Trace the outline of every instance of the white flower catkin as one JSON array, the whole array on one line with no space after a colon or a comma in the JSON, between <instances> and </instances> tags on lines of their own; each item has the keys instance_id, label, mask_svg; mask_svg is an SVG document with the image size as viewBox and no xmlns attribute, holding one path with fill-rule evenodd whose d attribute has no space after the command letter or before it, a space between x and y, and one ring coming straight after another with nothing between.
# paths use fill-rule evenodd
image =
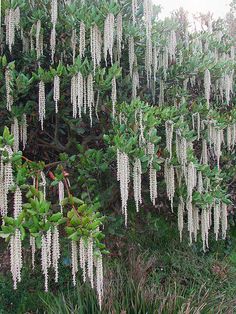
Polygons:
<instances>
[{"instance_id":1,"label":"white flower catkin","mask_svg":"<svg viewBox=\"0 0 236 314\"><path fill-rule=\"evenodd\" d=\"M64 190L64 184L61 180L58 185L58 189L59 201L59 205L61 210L61 214L63 211L63 207L62 202L64 198L65 193Z\"/></svg>"},{"instance_id":2,"label":"white flower catkin","mask_svg":"<svg viewBox=\"0 0 236 314\"><path fill-rule=\"evenodd\" d=\"M60 77L57 75L54 76L53 93L53 99L55 103L55 112L58 113L58 103L60 99Z\"/></svg>"},{"instance_id":3,"label":"white flower catkin","mask_svg":"<svg viewBox=\"0 0 236 314\"><path fill-rule=\"evenodd\" d=\"M171 160L172 156L172 149L173 133L174 126L173 122L168 120L168 121L165 122L165 126L166 140L166 148L169 153L169 157Z\"/></svg>"},{"instance_id":4,"label":"white flower catkin","mask_svg":"<svg viewBox=\"0 0 236 314\"><path fill-rule=\"evenodd\" d=\"M136 22L136 16L138 8L138 1L136 0L132 0L132 14L133 24L137 23Z\"/></svg>"},{"instance_id":5,"label":"white flower catkin","mask_svg":"<svg viewBox=\"0 0 236 314\"><path fill-rule=\"evenodd\" d=\"M101 252L97 258L96 263L96 289L98 297L98 300L100 311L102 306L103 288L103 266L102 255Z\"/></svg>"},{"instance_id":6,"label":"white flower catkin","mask_svg":"<svg viewBox=\"0 0 236 314\"><path fill-rule=\"evenodd\" d=\"M42 49L43 49L42 44L42 37L43 39L41 32L41 20L38 20L36 24L36 50L37 58L38 60L41 56L43 52Z\"/></svg>"},{"instance_id":7,"label":"white flower catkin","mask_svg":"<svg viewBox=\"0 0 236 314\"><path fill-rule=\"evenodd\" d=\"M35 265L35 258L36 246L35 237L34 237L30 235L30 239L31 255L31 260L32 268L34 271Z\"/></svg>"},{"instance_id":8,"label":"white flower catkin","mask_svg":"<svg viewBox=\"0 0 236 314\"><path fill-rule=\"evenodd\" d=\"M22 258L22 252L21 235L20 231L17 229L16 228L15 234L10 236L10 257L11 271L14 285L14 289L17 289L17 283L21 281Z\"/></svg>"},{"instance_id":9,"label":"white flower catkin","mask_svg":"<svg viewBox=\"0 0 236 314\"><path fill-rule=\"evenodd\" d=\"M90 35L90 45L92 60L93 62L94 74L95 72L96 67L100 65L101 59L102 40L101 32L96 24L91 28Z\"/></svg>"},{"instance_id":10,"label":"white flower catkin","mask_svg":"<svg viewBox=\"0 0 236 314\"><path fill-rule=\"evenodd\" d=\"M58 282L58 266L60 255L60 250L59 235L59 231L57 226L55 226L53 231L52 238L52 265L54 269L55 273L55 282Z\"/></svg>"},{"instance_id":11,"label":"white flower catkin","mask_svg":"<svg viewBox=\"0 0 236 314\"><path fill-rule=\"evenodd\" d=\"M73 65L75 62L76 52L77 38L77 34L76 29L73 29L72 31L71 42L72 53Z\"/></svg>"},{"instance_id":12,"label":"white flower catkin","mask_svg":"<svg viewBox=\"0 0 236 314\"><path fill-rule=\"evenodd\" d=\"M81 59L84 57L85 53L86 43L85 39L86 31L84 22L81 21L80 24L79 42L79 55Z\"/></svg>"},{"instance_id":13,"label":"white flower catkin","mask_svg":"<svg viewBox=\"0 0 236 314\"><path fill-rule=\"evenodd\" d=\"M227 205L224 203L222 203L221 210L221 218L222 234L222 238L225 239L226 237L226 233L228 228L228 224L227 220L228 212Z\"/></svg>"},{"instance_id":14,"label":"white flower catkin","mask_svg":"<svg viewBox=\"0 0 236 314\"><path fill-rule=\"evenodd\" d=\"M116 111L115 107L117 100L117 92L116 83L116 79L117 78L113 77L112 82L112 90L111 94L112 104L112 115L113 119L115 117L115 113Z\"/></svg>"},{"instance_id":15,"label":"white flower catkin","mask_svg":"<svg viewBox=\"0 0 236 314\"><path fill-rule=\"evenodd\" d=\"M218 240L219 232L220 224L221 208L221 204L219 203L215 203L214 206L214 230L216 241Z\"/></svg>"},{"instance_id":16,"label":"white flower catkin","mask_svg":"<svg viewBox=\"0 0 236 314\"><path fill-rule=\"evenodd\" d=\"M12 162L9 159L6 164L4 166L4 185L5 191L7 194L10 188L13 184L14 183L13 176ZM7 146L5 146L4 149L7 153L8 154L8 158L11 158L13 154L11 147Z\"/></svg>"},{"instance_id":17,"label":"white flower catkin","mask_svg":"<svg viewBox=\"0 0 236 314\"><path fill-rule=\"evenodd\" d=\"M51 58L51 62L54 63L54 58L56 50L56 28L54 24L51 30L50 41Z\"/></svg>"},{"instance_id":18,"label":"white flower catkin","mask_svg":"<svg viewBox=\"0 0 236 314\"><path fill-rule=\"evenodd\" d=\"M129 191L130 173L129 160L128 155L124 153L117 150L117 179L120 183L120 190L122 205L122 212L125 216L125 226L127 226L127 204Z\"/></svg>"},{"instance_id":19,"label":"white flower catkin","mask_svg":"<svg viewBox=\"0 0 236 314\"><path fill-rule=\"evenodd\" d=\"M75 287L76 283L76 275L78 271L78 257L77 242L73 240L71 242L71 252L72 268L73 284Z\"/></svg>"},{"instance_id":20,"label":"white flower catkin","mask_svg":"<svg viewBox=\"0 0 236 314\"><path fill-rule=\"evenodd\" d=\"M27 129L28 125L27 124L27 119L26 114L23 114L22 117L22 121L20 127L20 139L22 143L22 146L23 150L25 149L27 142L27 136L28 138Z\"/></svg>"},{"instance_id":21,"label":"white flower catkin","mask_svg":"<svg viewBox=\"0 0 236 314\"><path fill-rule=\"evenodd\" d=\"M77 79L77 101L78 115L80 119L81 117L83 105L84 95L84 80L82 75L81 72L78 72Z\"/></svg>"},{"instance_id":22,"label":"white flower catkin","mask_svg":"<svg viewBox=\"0 0 236 314\"><path fill-rule=\"evenodd\" d=\"M75 74L71 79L71 101L73 114L73 118L76 118L77 116L77 95L78 91L77 84L77 77Z\"/></svg>"},{"instance_id":23,"label":"white flower catkin","mask_svg":"<svg viewBox=\"0 0 236 314\"><path fill-rule=\"evenodd\" d=\"M182 237L184 222L184 212L185 204L182 197L180 197L180 201L178 207L178 227L180 238L180 242L182 242Z\"/></svg>"},{"instance_id":24,"label":"white flower catkin","mask_svg":"<svg viewBox=\"0 0 236 314\"><path fill-rule=\"evenodd\" d=\"M82 238L80 238L79 249L80 268L82 269L83 275L83 280L85 283L86 279L86 264L87 254L85 246L84 239Z\"/></svg>"},{"instance_id":25,"label":"white flower catkin","mask_svg":"<svg viewBox=\"0 0 236 314\"><path fill-rule=\"evenodd\" d=\"M119 65L120 63L122 47L123 28L123 24L122 15L120 12L117 16L117 60Z\"/></svg>"},{"instance_id":26,"label":"white flower catkin","mask_svg":"<svg viewBox=\"0 0 236 314\"><path fill-rule=\"evenodd\" d=\"M92 121L93 123L92 116L92 109L94 106L94 98L93 81L93 77L91 73L88 75L87 82L87 105L89 110L90 124L91 128L92 126Z\"/></svg>"},{"instance_id":27,"label":"white flower catkin","mask_svg":"<svg viewBox=\"0 0 236 314\"><path fill-rule=\"evenodd\" d=\"M93 256L93 239L91 238L88 239L87 257L87 265L88 269L87 272L90 283L92 288L94 287L94 274L93 267L94 263Z\"/></svg>"},{"instance_id":28,"label":"white flower catkin","mask_svg":"<svg viewBox=\"0 0 236 314\"><path fill-rule=\"evenodd\" d=\"M142 188L142 168L140 159L136 158L135 161L133 171L133 182L134 198L136 206L136 211L139 212L139 205L142 204L142 198L141 194Z\"/></svg>"},{"instance_id":29,"label":"white flower catkin","mask_svg":"<svg viewBox=\"0 0 236 314\"><path fill-rule=\"evenodd\" d=\"M108 13L108 14L105 21L104 28L104 58L107 66L107 53L109 52L111 63L112 65L113 63L113 54L114 36L114 16L112 13Z\"/></svg>"},{"instance_id":30,"label":"white flower catkin","mask_svg":"<svg viewBox=\"0 0 236 314\"><path fill-rule=\"evenodd\" d=\"M176 57L176 47L177 45L176 34L174 30L171 30L169 38L168 46L169 56L170 54L170 59L173 61L175 61Z\"/></svg>"},{"instance_id":31,"label":"white flower catkin","mask_svg":"<svg viewBox=\"0 0 236 314\"><path fill-rule=\"evenodd\" d=\"M20 134L18 119L15 116L14 119L14 124L13 122L11 133L13 134L14 138L13 150L14 152L18 152L19 150Z\"/></svg>"},{"instance_id":32,"label":"white flower catkin","mask_svg":"<svg viewBox=\"0 0 236 314\"><path fill-rule=\"evenodd\" d=\"M18 219L17 218L22 211L22 193L19 187L17 186L16 190L14 194L14 219Z\"/></svg>"},{"instance_id":33,"label":"white flower catkin","mask_svg":"<svg viewBox=\"0 0 236 314\"><path fill-rule=\"evenodd\" d=\"M42 271L44 276L45 282L45 290L47 293L48 289L48 267L49 269L48 262L48 252L47 239L44 234L43 236L42 234L41 243L41 263Z\"/></svg>"},{"instance_id":34,"label":"white flower catkin","mask_svg":"<svg viewBox=\"0 0 236 314\"><path fill-rule=\"evenodd\" d=\"M128 49L129 55L129 73L132 78L133 72L133 68L135 60L135 55L134 42L134 38L131 36L129 36L128 45L129 45Z\"/></svg>"},{"instance_id":35,"label":"white flower catkin","mask_svg":"<svg viewBox=\"0 0 236 314\"><path fill-rule=\"evenodd\" d=\"M207 102L207 107L209 108L210 101L211 89L211 75L209 70L207 68L205 71L204 78L204 82L205 94L205 98Z\"/></svg>"},{"instance_id":36,"label":"white flower catkin","mask_svg":"<svg viewBox=\"0 0 236 314\"><path fill-rule=\"evenodd\" d=\"M12 92L13 94L12 87L12 82L13 84L12 79L13 81L11 71L8 69L6 69L5 74L5 78L6 92L6 96L7 110L11 111L11 110L13 103L13 97Z\"/></svg>"},{"instance_id":37,"label":"white flower catkin","mask_svg":"<svg viewBox=\"0 0 236 314\"><path fill-rule=\"evenodd\" d=\"M40 81L39 84L39 96L38 100L39 106L39 120L41 124L41 128L43 131L44 127L44 120L46 116L45 106L46 104L45 87L45 85L43 81Z\"/></svg>"},{"instance_id":38,"label":"white flower catkin","mask_svg":"<svg viewBox=\"0 0 236 314\"><path fill-rule=\"evenodd\" d=\"M148 155L150 155L149 168L149 185L150 195L150 199L153 205L154 206L155 206L157 195L157 177L156 170L153 166L153 155L154 157L155 149L154 144L153 144L149 142L147 145Z\"/></svg>"},{"instance_id":39,"label":"white flower catkin","mask_svg":"<svg viewBox=\"0 0 236 314\"><path fill-rule=\"evenodd\" d=\"M167 193L168 198L171 203L171 210L173 213L173 200L175 192L175 177L174 168L172 164L170 163L170 159L166 159L165 161L164 172L165 181L166 185Z\"/></svg>"}]
</instances>

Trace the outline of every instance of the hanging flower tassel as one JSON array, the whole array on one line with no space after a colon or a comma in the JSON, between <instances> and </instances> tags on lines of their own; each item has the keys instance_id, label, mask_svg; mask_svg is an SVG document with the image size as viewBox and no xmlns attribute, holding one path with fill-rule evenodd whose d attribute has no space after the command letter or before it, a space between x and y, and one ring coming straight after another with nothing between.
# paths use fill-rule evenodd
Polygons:
<instances>
[{"instance_id":1,"label":"hanging flower tassel","mask_svg":"<svg viewBox=\"0 0 236 314\"><path fill-rule=\"evenodd\" d=\"M141 189L142 191L142 168L140 159L136 158L134 165L133 174L133 182L134 198L136 206L136 211L139 212L139 206L142 202Z\"/></svg>"},{"instance_id":2,"label":"hanging flower tassel","mask_svg":"<svg viewBox=\"0 0 236 314\"><path fill-rule=\"evenodd\" d=\"M58 264L60 256L60 252L59 235L59 231L57 226L55 226L53 231L52 238L52 265L55 272L55 281L57 284L58 280Z\"/></svg>"},{"instance_id":3,"label":"hanging flower tassel","mask_svg":"<svg viewBox=\"0 0 236 314\"><path fill-rule=\"evenodd\" d=\"M73 118L76 118L77 116L77 95L78 91L77 84L77 76L74 75L71 80L71 102L73 110Z\"/></svg>"},{"instance_id":4,"label":"hanging flower tassel","mask_svg":"<svg viewBox=\"0 0 236 314\"><path fill-rule=\"evenodd\" d=\"M27 142L27 127L28 127L27 123L27 119L26 114L23 114L22 117L22 119L20 127L20 139L22 143L22 149L24 150L26 146Z\"/></svg>"},{"instance_id":5,"label":"hanging flower tassel","mask_svg":"<svg viewBox=\"0 0 236 314\"><path fill-rule=\"evenodd\" d=\"M64 198L64 184L61 180L58 185L59 197L59 203L61 211L62 214L63 210L62 202Z\"/></svg>"},{"instance_id":6,"label":"hanging flower tassel","mask_svg":"<svg viewBox=\"0 0 236 314\"><path fill-rule=\"evenodd\" d=\"M178 207L178 227L180 238L180 242L182 242L182 237L184 222L183 215L184 217L184 209L185 205L182 197L180 197L180 201Z\"/></svg>"},{"instance_id":7,"label":"hanging flower tassel","mask_svg":"<svg viewBox=\"0 0 236 314\"><path fill-rule=\"evenodd\" d=\"M222 203L221 210L221 217L222 233L222 238L224 239L226 238L226 234L228 227L227 217L228 215L227 205L224 203Z\"/></svg>"},{"instance_id":8,"label":"hanging flower tassel","mask_svg":"<svg viewBox=\"0 0 236 314\"><path fill-rule=\"evenodd\" d=\"M11 271L14 284L14 289L17 289L17 282L18 284L21 280L22 259L22 252L21 235L20 231L18 229L14 232L16 233L10 237L10 255Z\"/></svg>"},{"instance_id":9,"label":"hanging flower tassel","mask_svg":"<svg viewBox=\"0 0 236 314\"><path fill-rule=\"evenodd\" d=\"M99 254L96 261L96 288L98 297L98 301L100 309L100 311L102 306L103 288L103 266L102 255L100 252Z\"/></svg>"},{"instance_id":10,"label":"hanging flower tassel","mask_svg":"<svg viewBox=\"0 0 236 314\"><path fill-rule=\"evenodd\" d=\"M90 124L91 128L92 126L92 121L93 123L92 116L92 109L94 106L94 98L93 81L93 77L91 73L88 75L87 82L87 105L89 110Z\"/></svg>"},{"instance_id":11,"label":"hanging flower tassel","mask_svg":"<svg viewBox=\"0 0 236 314\"><path fill-rule=\"evenodd\" d=\"M80 119L81 117L82 112L84 97L84 80L82 75L80 71L77 76L77 99L78 115Z\"/></svg>"},{"instance_id":12,"label":"hanging flower tassel","mask_svg":"<svg viewBox=\"0 0 236 314\"><path fill-rule=\"evenodd\" d=\"M78 271L78 257L77 246L77 242L72 240L71 243L71 252L72 268L73 284L75 287L76 283L76 275Z\"/></svg>"},{"instance_id":13,"label":"hanging flower tassel","mask_svg":"<svg viewBox=\"0 0 236 314\"><path fill-rule=\"evenodd\" d=\"M11 110L13 103L12 86L12 75L10 70L8 69L6 69L5 74L5 78L6 92L6 96L7 110L11 111Z\"/></svg>"},{"instance_id":14,"label":"hanging flower tassel","mask_svg":"<svg viewBox=\"0 0 236 314\"><path fill-rule=\"evenodd\" d=\"M117 16L117 60L119 65L120 63L122 47L123 28L123 24L122 15L120 12Z\"/></svg>"},{"instance_id":15,"label":"hanging flower tassel","mask_svg":"<svg viewBox=\"0 0 236 314\"><path fill-rule=\"evenodd\" d=\"M57 74L55 77L54 75L54 82L53 97L55 104L55 112L58 113L58 102L60 99L60 78Z\"/></svg>"},{"instance_id":16,"label":"hanging flower tassel","mask_svg":"<svg viewBox=\"0 0 236 314\"><path fill-rule=\"evenodd\" d=\"M90 281L91 286L93 289L94 285L94 277L93 266L94 262L93 257L93 239L91 238L88 239L87 257L88 259L87 258L88 264L87 262L88 272L87 270L88 277Z\"/></svg>"},{"instance_id":17,"label":"hanging flower tassel","mask_svg":"<svg viewBox=\"0 0 236 314\"><path fill-rule=\"evenodd\" d=\"M47 239L44 234L43 236L42 234L41 243L41 264L42 270L45 280L45 290L47 293L48 289L48 267L49 269L48 262L48 252Z\"/></svg>"},{"instance_id":18,"label":"hanging flower tassel","mask_svg":"<svg viewBox=\"0 0 236 314\"><path fill-rule=\"evenodd\" d=\"M35 237L31 236L30 235L30 240L31 254L31 258L32 268L34 271L35 267L35 256L36 248Z\"/></svg>"},{"instance_id":19,"label":"hanging flower tassel","mask_svg":"<svg viewBox=\"0 0 236 314\"><path fill-rule=\"evenodd\" d=\"M19 150L20 135L19 126L18 120L15 116L14 118L14 124L13 122L11 133L13 134L14 138L13 150L14 152L18 152Z\"/></svg>"},{"instance_id":20,"label":"hanging flower tassel","mask_svg":"<svg viewBox=\"0 0 236 314\"><path fill-rule=\"evenodd\" d=\"M81 268L83 272L83 280L85 283L86 279L86 260L87 256L86 253L85 244L83 238L80 238L79 249L80 265Z\"/></svg>"},{"instance_id":21,"label":"hanging flower tassel","mask_svg":"<svg viewBox=\"0 0 236 314\"><path fill-rule=\"evenodd\" d=\"M209 70L207 68L205 71L204 78L204 82L205 94L205 98L207 102L207 108L209 108L210 97L211 87L211 75Z\"/></svg>"},{"instance_id":22,"label":"hanging flower tassel","mask_svg":"<svg viewBox=\"0 0 236 314\"><path fill-rule=\"evenodd\" d=\"M115 111L116 113L115 107L117 100L117 92L116 83L116 79L117 78L113 77L112 82L112 93L111 97L112 99L112 116L114 119L115 115Z\"/></svg>"},{"instance_id":23,"label":"hanging flower tassel","mask_svg":"<svg viewBox=\"0 0 236 314\"><path fill-rule=\"evenodd\" d=\"M122 205L122 212L125 216L125 226L127 226L127 206L129 190L130 174L129 160L128 155L117 150L117 179L120 183L120 190Z\"/></svg>"},{"instance_id":24,"label":"hanging flower tassel","mask_svg":"<svg viewBox=\"0 0 236 314\"><path fill-rule=\"evenodd\" d=\"M44 128L44 120L46 117L45 107L46 103L45 89L45 85L43 81L40 81L39 84L39 120L41 123L41 127L42 131Z\"/></svg>"},{"instance_id":25,"label":"hanging flower tassel","mask_svg":"<svg viewBox=\"0 0 236 314\"><path fill-rule=\"evenodd\" d=\"M111 13L109 13L106 18L104 26L104 56L106 64L107 66L107 53L108 51L110 56L111 62L112 65L113 61L113 54L114 36L114 15Z\"/></svg>"}]
</instances>

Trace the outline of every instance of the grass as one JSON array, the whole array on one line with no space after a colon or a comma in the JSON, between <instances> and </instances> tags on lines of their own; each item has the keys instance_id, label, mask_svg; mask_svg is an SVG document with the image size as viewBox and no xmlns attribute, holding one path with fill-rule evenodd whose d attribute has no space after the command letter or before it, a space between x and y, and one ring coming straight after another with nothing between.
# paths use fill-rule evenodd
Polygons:
<instances>
[{"instance_id":1,"label":"grass","mask_svg":"<svg viewBox=\"0 0 236 314\"><path fill-rule=\"evenodd\" d=\"M128 230L121 230L121 225L113 226L111 233L107 235L107 245L112 255L105 257L105 290L102 312L99 311L95 294L87 284L78 284L77 288L73 288L71 283L70 266L67 262L63 262L60 271L60 282L56 286L53 281L49 283L51 292L47 294L43 292L43 278L41 274L39 264L37 271L33 275L28 269L24 270L22 281L17 291L13 293L12 284L9 276L0 276L0 313L20 313L91 314L95 313L144 314L200 313L225 314L236 313L236 239L232 236L225 242L220 240L217 244L212 238L210 242L211 248L207 253L203 254L200 242L189 247L186 234L184 243L179 243L178 234L175 222L157 215L147 214L143 212L136 218L131 218L131 222ZM67 261L69 252L65 253L61 260ZM231 234L236 233L232 227Z\"/></svg>"}]
</instances>

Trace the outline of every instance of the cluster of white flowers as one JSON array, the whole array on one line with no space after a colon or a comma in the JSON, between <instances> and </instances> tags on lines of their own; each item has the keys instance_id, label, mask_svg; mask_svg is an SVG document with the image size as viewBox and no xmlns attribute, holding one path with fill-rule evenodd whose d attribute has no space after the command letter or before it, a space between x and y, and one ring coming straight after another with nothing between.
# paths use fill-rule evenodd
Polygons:
<instances>
[{"instance_id":1,"label":"cluster of white flowers","mask_svg":"<svg viewBox=\"0 0 236 314\"><path fill-rule=\"evenodd\" d=\"M166 186L168 199L170 200L171 204L171 209L173 213L173 200L175 192L175 174L173 165L170 163L170 159L166 159L165 162L164 171L164 175Z\"/></svg>"},{"instance_id":2,"label":"cluster of white flowers","mask_svg":"<svg viewBox=\"0 0 236 314\"><path fill-rule=\"evenodd\" d=\"M20 127L20 139L22 143L23 149L24 150L26 146L27 142L27 136L28 138L27 129L28 125L27 124L27 119L26 114L23 114L22 117L22 119Z\"/></svg>"},{"instance_id":3,"label":"cluster of white flowers","mask_svg":"<svg viewBox=\"0 0 236 314\"><path fill-rule=\"evenodd\" d=\"M59 235L59 231L57 226L55 226L52 235L52 266L54 270L55 274L55 282L58 282L58 266L60 255L60 250Z\"/></svg>"},{"instance_id":4,"label":"cluster of white flowers","mask_svg":"<svg viewBox=\"0 0 236 314\"><path fill-rule=\"evenodd\" d=\"M201 132L201 120L200 115L198 112L192 115L192 119L193 131L194 129L197 133L197 140L200 140Z\"/></svg>"},{"instance_id":5,"label":"cluster of white flowers","mask_svg":"<svg viewBox=\"0 0 236 314\"><path fill-rule=\"evenodd\" d=\"M5 22L4 20L6 27L6 44L8 45L10 52L11 54L12 52L12 48L15 42L15 31L16 27L17 29L19 28L20 18L20 8L18 7L15 9L11 8L6 10L5 15Z\"/></svg>"},{"instance_id":6,"label":"cluster of white flowers","mask_svg":"<svg viewBox=\"0 0 236 314\"><path fill-rule=\"evenodd\" d=\"M44 125L44 120L46 116L45 106L46 104L45 87L45 83L42 81L40 81L39 84L39 94L38 98L39 114L39 120L41 123L41 128L43 131Z\"/></svg>"},{"instance_id":7,"label":"cluster of white flowers","mask_svg":"<svg viewBox=\"0 0 236 314\"><path fill-rule=\"evenodd\" d=\"M107 64L107 52L109 52L111 63L113 63L113 54L114 36L114 20L115 22L114 15L111 13L109 13L106 18L104 26L104 56L106 64Z\"/></svg>"},{"instance_id":8,"label":"cluster of white flowers","mask_svg":"<svg viewBox=\"0 0 236 314\"><path fill-rule=\"evenodd\" d=\"M84 57L86 44L85 38L86 32L84 21L83 23L81 20L80 25L79 42L79 54L80 58Z\"/></svg>"},{"instance_id":9,"label":"cluster of white flowers","mask_svg":"<svg viewBox=\"0 0 236 314\"><path fill-rule=\"evenodd\" d=\"M211 90L211 75L209 70L207 69L206 68L204 76L204 80L205 96L205 100L206 98L208 109L209 107L210 102Z\"/></svg>"},{"instance_id":10,"label":"cluster of white flowers","mask_svg":"<svg viewBox=\"0 0 236 314\"><path fill-rule=\"evenodd\" d=\"M123 30L123 22L122 15L120 12L117 16L117 31L116 29L117 34L116 39L117 37L117 60L119 64L120 62L122 48L122 44Z\"/></svg>"},{"instance_id":11,"label":"cluster of white flowers","mask_svg":"<svg viewBox=\"0 0 236 314\"><path fill-rule=\"evenodd\" d=\"M11 272L12 276L14 285L14 289L17 289L17 283L21 281L22 258L22 251L21 234L19 230L17 229L16 228L15 234L10 236L10 254Z\"/></svg>"},{"instance_id":12,"label":"cluster of white flowers","mask_svg":"<svg viewBox=\"0 0 236 314\"><path fill-rule=\"evenodd\" d=\"M31 236L30 235L30 239L31 255L31 259L32 267L34 270L35 266L35 258L36 248L36 244L35 237Z\"/></svg>"},{"instance_id":13,"label":"cluster of white flowers","mask_svg":"<svg viewBox=\"0 0 236 314\"><path fill-rule=\"evenodd\" d=\"M135 161L133 169L133 182L134 198L136 206L136 211L139 212L139 205L142 204L142 194L141 196L142 188L142 167L140 159L136 158Z\"/></svg>"},{"instance_id":14,"label":"cluster of white flowers","mask_svg":"<svg viewBox=\"0 0 236 314\"><path fill-rule=\"evenodd\" d=\"M43 35L41 31L41 20L38 20L36 24L36 49L37 59L39 59L43 54Z\"/></svg>"},{"instance_id":15,"label":"cluster of white flowers","mask_svg":"<svg viewBox=\"0 0 236 314\"><path fill-rule=\"evenodd\" d=\"M59 200L59 204L61 211L62 213L63 211L62 200L63 202L65 192L64 191L64 184L61 180L58 184L58 192Z\"/></svg>"},{"instance_id":16,"label":"cluster of white flowers","mask_svg":"<svg viewBox=\"0 0 236 314\"><path fill-rule=\"evenodd\" d=\"M170 57L172 61L175 61L176 57L176 47L177 45L176 34L174 30L171 30L168 43L168 50Z\"/></svg>"},{"instance_id":17,"label":"cluster of white flowers","mask_svg":"<svg viewBox=\"0 0 236 314\"><path fill-rule=\"evenodd\" d=\"M136 22L136 16L138 8L138 1L136 0L132 0L132 12L133 24L137 23Z\"/></svg>"},{"instance_id":18,"label":"cluster of white flowers","mask_svg":"<svg viewBox=\"0 0 236 314\"><path fill-rule=\"evenodd\" d=\"M116 79L117 78L113 77L112 82L112 91L111 95L112 103L112 114L113 118L115 117L115 113L116 111L115 107L117 100L117 92L116 83Z\"/></svg>"},{"instance_id":19,"label":"cluster of white flowers","mask_svg":"<svg viewBox=\"0 0 236 314\"><path fill-rule=\"evenodd\" d=\"M168 121L165 122L165 126L166 140L166 149L167 149L169 153L169 157L171 160L172 156L172 148L173 134L173 130L174 126L173 121L168 120Z\"/></svg>"},{"instance_id":20,"label":"cluster of white flowers","mask_svg":"<svg viewBox=\"0 0 236 314\"><path fill-rule=\"evenodd\" d=\"M184 224L184 214L185 204L182 196L181 195L178 207L178 228L180 236L180 240L182 243L182 236Z\"/></svg>"},{"instance_id":21,"label":"cluster of white flowers","mask_svg":"<svg viewBox=\"0 0 236 314\"><path fill-rule=\"evenodd\" d=\"M129 68L130 76L132 77L134 63L135 61L135 57L134 42L134 38L131 36L129 36L128 45L129 43Z\"/></svg>"},{"instance_id":22,"label":"cluster of white flowers","mask_svg":"<svg viewBox=\"0 0 236 314\"><path fill-rule=\"evenodd\" d=\"M12 75L10 69L7 68L5 72L5 78L6 92L6 96L7 110L11 111L11 110L13 103L12 86L11 88L12 80Z\"/></svg>"},{"instance_id":23,"label":"cluster of white flowers","mask_svg":"<svg viewBox=\"0 0 236 314\"><path fill-rule=\"evenodd\" d=\"M86 266L87 254L85 244L85 242L83 238L80 238L79 249L80 266L81 270L82 268L83 276L83 280L85 283L86 279Z\"/></svg>"},{"instance_id":24,"label":"cluster of white flowers","mask_svg":"<svg viewBox=\"0 0 236 314\"><path fill-rule=\"evenodd\" d=\"M94 96L93 81L93 77L91 73L88 75L87 82L87 104L89 111L90 122L90 126L92 126L92 109L94 106Z\"/></svg>"},{"instance_id":25,"label":"cluster of white flowers","mask_svg":"<svg viewBox=\"0 0 236 314\"><path fill-rule=\"evenodd\" d=\"M14 141L13 150L14 152L18 152L19 150L20 133L18 120L15 116L14 119L12 126L11 124L11 133L12 133L14 137Z\"/></svg>"},{"instance_id":26,"label":"cluster of white flowers","mask_svg":"<svg viewBox=\"0 0 236 314\"><path fill-rule=\"evenodd\" d=\"M53 93L53 99L55 103L55 112L58 113L58 102L60 99L60 77L57 75L55 75L54 78Z\"/></svg>"},{"instance_id":27,"label":"cluster of white flowers","mask_svg":"<svg viewBox=\"0 0 236 314\"><path fill-rule=\"evenodd\" d=\"M117 151L117 179L120 183L120 190L122 205L122 212L125 216L125 224L127 227L127 204L129 192L130 174L130 172L129 159L127 154L118 150Z\"/></svg>"},{"instance_id":28,"label":"cluster of white flowers","mask_svg":"<svg viewBox=\"0 0 236 314\"><path fill-rule=\"evenodd\" d=\"M78 93L77 82L77 77L75 74L71 79L71 101L73 109L73 118L76 118L77 116L77 97Z\"/></svg>"},{"instance_id":29,"label":"cluster of white flowers","mask_svg":"<svg viewBox=\"0 0 236 314\"><path fill-rule=\"evenodd\" d=\"M155 151L155 148L153 143L148 142L147 145L147 152L150 158L149 165L149 185L150 195L150 199L153 205L155 205L157 196L157 175L156 170L153 166L153 159Z\"/></svg>"},{"instance_id":30,"label":"cluster of white flowers","mask_svg":"<svg viewBox=\"0 0 236 314\"><path fill-rule=\"evenodd\" d=\"M58 5L57 0L51 0L51 21L53 26L51 32L50 41L51 55L51 59L52 63L54 62L54 58L56 46L56 25L58 17Z\"/></svg>"},{"instance_id":31,"label":"cluster of white flowers","mask_svg":"<svg viewBox=\"0 0 236 314\"><path fill-rule=\"evenodd\" d=\"M139 74L137 69L136 68L133 72L132 79L132 99L136 99L137 97L137 89L138 89L140 85L139 84Z\"/></svg>"},{"instance_id":32,"label":"cluster of white flowers","mask_svg":"<svg viewBox=\"0 0 236 314\"><path fill-rule=\"evenodd\" d=\"M91 28L90 35L90 45L92 60L93 62L94 74L95 72L96 67L100 65L101 59L102 40L102 37L101 32L96 24Z\"/></svg>"},{"instance_id":33,"label":"cluster of white flowers","mask_svg":"<svg viewBox=\"0 0 236 314\"><path fill-rule=\"evenodd\" d=\"M71 43L73 63L74 65L76 55L76 51L77 39L77 34L76 29L74 29L72 30Z\"/></svg>"}]
</instances>

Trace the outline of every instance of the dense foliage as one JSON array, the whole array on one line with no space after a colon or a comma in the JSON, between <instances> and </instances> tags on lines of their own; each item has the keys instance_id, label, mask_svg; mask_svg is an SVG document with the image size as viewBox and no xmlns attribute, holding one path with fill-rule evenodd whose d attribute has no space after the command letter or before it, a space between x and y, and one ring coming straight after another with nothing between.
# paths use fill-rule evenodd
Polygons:
<instances>
[{"instance_id":1,"label":"dense foliage","mask_svg":"<svg viewBox=\"0 0 236 314\"><path fill-rule=\"evenodd\" d=\"M190 31L185 11L180 10L162 22L158 17L159 7L152 5L150 0L139 1L131 0L107 1L14 0L2 2L2 18L0 70L0 96L2 136L0 140L1 165L0 170L0 206L2 218L1 237L10 242L11 270L15 289L21 280L23 246L30 244L32 252L32 265L34 269L35 252L40 248L42 269L45 279L45 290L48 290L49 269L53 267L56 283L59 276L58 267L64 244L60 246L61 238L66 238L71 244L71 260L74 286L79 264L83 271L83 280L89 279L91 286L96 288L100 305L103 297L103 271L102 256L109 253L104 244L104 234L109 227L114 211L124 214L124 226L129 226L129 202L134 202L136 211L160 211L165 215L175 215L181 241L184 230L188 231L190 244L198 239L199 230L204 253L209 247L208 235L211 225L217 241L219 237L226 238L229 220L233 225L235 201L231 187L235 179L236 117L234 86L235 52L232 24L225 20L214 21L210 15L200 15L201 30Z\"/></svg>"}]
</instances>

